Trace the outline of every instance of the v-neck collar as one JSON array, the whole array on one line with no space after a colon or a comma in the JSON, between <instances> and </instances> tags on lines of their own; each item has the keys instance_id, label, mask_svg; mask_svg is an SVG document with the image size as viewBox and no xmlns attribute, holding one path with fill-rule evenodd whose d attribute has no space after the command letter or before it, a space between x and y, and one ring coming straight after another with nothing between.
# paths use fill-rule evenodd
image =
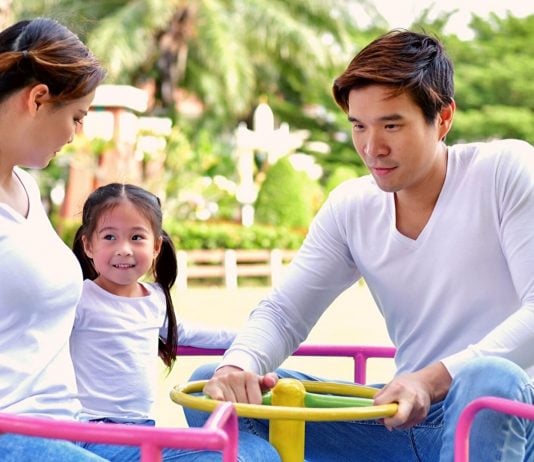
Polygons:
<instances>
[{"instance_id":1,"label":"v-neck collar","mask_svg":"<svg viewBox=\"0 0 534 462\"><path fill-rule=\"evenodd\" d=\"M8 213L13 218L20 223L24 223L28 222L31 218L33 208L31 199L30 194L26 185L24 181L18 171L14 168L13 173L23 189L26 195L27 201L27 212L26 216L25 216L8 204L0 201L0 207Z\"/></svg>"},{"instance_id":2,"label":"v-neck collar","mask_svg":"<svg viewBox=\"0 0 534 462\"><path fill-rule=\"evenodd\" d=\"M451 148L447 147L447 154L446 173L442 187L430 216L417 238L413 239L400 232L397 228L396 223L396 214L395 193L387 193L388 207L394 234L396 238L412 246L417 247L426 240L426 236L430 234L435 222L438 220L441 214L441 210L446 204L449 193L449 189L453 158L451 155Z\"/></svg>"}]
</instances>

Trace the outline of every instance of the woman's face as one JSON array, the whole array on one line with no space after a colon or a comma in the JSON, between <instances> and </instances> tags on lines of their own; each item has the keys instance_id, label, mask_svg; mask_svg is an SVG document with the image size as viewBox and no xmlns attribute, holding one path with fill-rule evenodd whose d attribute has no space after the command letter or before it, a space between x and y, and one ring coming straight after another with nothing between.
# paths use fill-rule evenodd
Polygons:
<instances>
[{"instance_id":1,"label":"woman's face","mask_svg":"<svg viewBox=\"0 0 534 462\"><path fill-rule=\"evenodd\" d=\"M94 91L83 97L60 105L56 105L46 99L41 103L35 103L36 111L31 125L32 130L26 139L27 148L23 152L24 158L18 164L26 167L39 168L46 167L52 158L62 149L64 145L71 142L77 129L81 127L82 121L89 109L94 97Z\"/></svg>"}]
</instances>

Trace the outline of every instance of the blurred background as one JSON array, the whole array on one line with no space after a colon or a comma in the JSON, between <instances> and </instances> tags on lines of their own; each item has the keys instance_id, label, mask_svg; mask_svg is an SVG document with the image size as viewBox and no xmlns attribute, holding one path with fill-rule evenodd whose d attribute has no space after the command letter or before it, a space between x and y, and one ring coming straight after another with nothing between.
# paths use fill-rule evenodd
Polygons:
<instances>
[{"instance_id":1,"label":"blurred background","mask_svg":"<svg viewBox=\"0 0 534 462\"><path fill-rule=\"evenodd\" d=\"M367 173L351 144L349 123L330 97L333 79L343 71L351 57L371 40L391 27L402 26L435 34L444 41L456 65L457 117L448 143L514 137L534 143L534 7L526 2L449 2L445 5L426 1L399 2L347 0L0 0L0 27L18 19L48 15L66 24L84 40L109 70L80 135L45 170L36 172L50 216L67 243L77 225L84 199L96 186L112 181L137 183L159 195L164 203L166 227L179 249L295 249L300 245L310 221L330 190L343 180Z\"/></svg>"}]
</instances>

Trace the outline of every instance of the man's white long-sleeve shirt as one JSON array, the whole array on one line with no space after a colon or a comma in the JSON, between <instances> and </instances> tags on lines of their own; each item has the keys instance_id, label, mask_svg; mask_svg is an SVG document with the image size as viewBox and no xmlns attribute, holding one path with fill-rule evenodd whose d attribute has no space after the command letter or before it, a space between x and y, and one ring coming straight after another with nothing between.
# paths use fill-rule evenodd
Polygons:
<instances>
[{"instance_id":1,"label":"man's white long-sleeve shirt","mask_svg":"<svg viewBox=\"0 0 534 462\"><path fill-rule=\"evenodd\" d=\"M381 191L370 176L351 180L339 186L330 196L314 220L304 244L295 258L283 283L254 309L247 324L223 359L222 365L233 365L260 373L274 370L299 346L334 298L363 276L385 320L389 335L397 349L397 374L417 370L441 360L453 376L469 358L480 355L497 355L514 361L533 375L534 369L534 187L534 148L527 143L516 140L449 146L445 181L431 217L417 239L410 239L396 230L394 194ZM354 306L354 316L359 317L358 306Z\"/></svg>"}]
</instances>

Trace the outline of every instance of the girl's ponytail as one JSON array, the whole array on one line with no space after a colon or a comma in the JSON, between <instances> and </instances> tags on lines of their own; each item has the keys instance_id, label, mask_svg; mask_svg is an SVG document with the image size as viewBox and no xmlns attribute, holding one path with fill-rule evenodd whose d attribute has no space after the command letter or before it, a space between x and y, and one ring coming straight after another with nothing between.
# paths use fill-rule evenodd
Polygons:
<instances>
[{"instance_id":1,"label":"girl's ponytail","mask_svg":"<svg viewBox=\"0 0 534 462\"><path fill-rule=\"evenodd\" d=\"M176 251L171 237L162 229L162 243L160 251L154 263L154 275L155 281L162 287L166 301L167 331L167 335L165 340L160 337L159 342L159 354L165 364L171 369L176 358L176 351L178 344L177 322L171 295L171 290L177 276L177 266Z\"/></svg>"}]
</instances>

